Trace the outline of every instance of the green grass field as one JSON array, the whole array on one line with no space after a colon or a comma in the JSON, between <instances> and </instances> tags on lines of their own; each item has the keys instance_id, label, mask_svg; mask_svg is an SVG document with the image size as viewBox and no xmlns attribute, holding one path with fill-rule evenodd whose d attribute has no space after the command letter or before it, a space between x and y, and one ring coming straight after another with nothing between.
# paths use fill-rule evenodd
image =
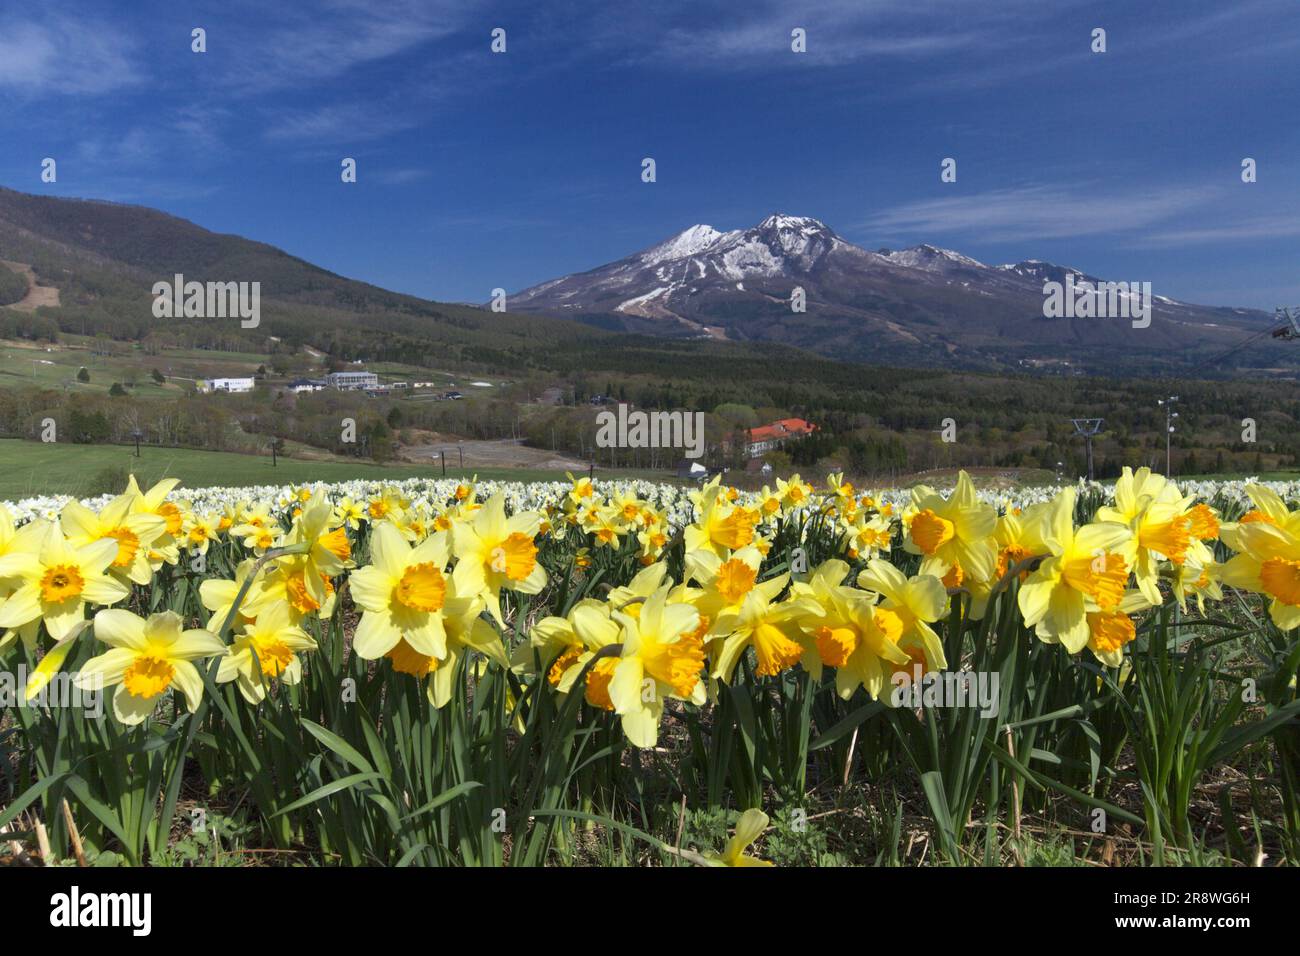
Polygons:
<instances>
[{"instance_id":1,"label":"green grass field","mask_svg":"<svg viewBox=\"0 0 1300 956\"><path fill-rule=\"evenodd\" d=\"M93 393L106 393L115 382L124 384L135 398L175 395L193 388L196 379L226 376L250 376L271 361L269 355L212 350L168 348L155 355L119 342L107 344L111 354L96 354L106 344L92 338L64 333L59 345L47 347L24 342L0 341L0 388L44 388ZM489 395L495 389L470 387L470 381L484 380L482 376L463 375L395 362L370 363L366 368L377 373L383 381L434 381L437 390L455 383L469 396ZM321 367L283 375L284 380L303 374L318 377L325 374ZM169 379L160 387L150 376L155 368ZM83 384L77 380L78 370L85 366L91 381ZM407 397L432 399L432 394L411 391Z\"/></svg>"},{"instance_id":2,"label":"green grass field","mask_svg":"<svg viewBox=\"0 0 1300 956\"><path fill-rule=\"evenodd\" d=\"M0 346L0 387L63 389L89 393L107 393L114 382L127 382L133 372L137 385L130 391L140 397L177 393L178 387L174 385L160 387L151 379L147 370L142 370L128 362L104 357L91 357L90 353L79 350L63 350L50 352L29 348ZM92 378L88 384L77 381L76 373L85 364Z\"/></svg>"},{"instance_id":3,"label":"green grass field","mask_svg":"<svg viewBox=\"0 0 1300 956\"><path fill-rule=\"evenodd\" d=\"M89 337L64 333L57 345L50 346L18 341L0 341L0 388L45 388L104 393L116 382L121 383L136 397L173 396L192 389L197 378L251 376L271 359L265 354L213 350L168 348L154 355L139 347L119 342L105 342ZM84 366L90 375L90 383L77 382L77 371ZM159 386L151 377L155 368L168 378L166 384Z\"/></svg>"},{"instance_id":4,"label":"green grass field","mask_svg":"<svg viewBox=\"0 0 1300 956\"><path fill-rule=\"evenodd\" d=\"M235 486L363 479L397 479L441 476L441 469L432 466L390 465L342 461L315 461L281 457L274 468L270 457L185 449L142 448L140 458L135 458L133 447L44 443L15 439L0 439L0 500L15 500L43 494L89 495L119 490L108 480L120 473L134 473L143 485L165 477L180 477L184 487ZM481 469L461 471L449 466L448 477L477 475L485 479L528 481L564 480L564 472L535 469ZM613 473L602 469L597 472L603 477L630 477L633 473ZM650 473L636 473L636 477L648 477ZM665 481L667 474L656 476Z\"/></svg>"}]
</instances>

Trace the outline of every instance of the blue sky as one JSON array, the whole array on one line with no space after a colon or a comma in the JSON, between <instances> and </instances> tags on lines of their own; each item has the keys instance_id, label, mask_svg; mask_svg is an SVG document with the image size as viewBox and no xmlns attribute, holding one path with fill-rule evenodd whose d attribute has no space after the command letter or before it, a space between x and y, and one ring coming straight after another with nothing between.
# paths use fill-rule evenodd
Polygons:
<instances>
[{"instance_id":1,"label":"blue sky","mask_svg":"<svg viewBox=\"0 0 1300 956\"><path fill-rule=\"evenodd\" d=\"M1155 293L1198 302L1270 308L1300 304L1300 8L1298 0L1071 2L1067 0L826 0L822 2L490 3L387 0L21 2L0 0L0 184L26 191L140 203L271 244L342 274L431 298L474 301L618 258L701 221L722 229L749 226L773 211L814 216L868 249L931 242L994 263L1041 257L1116 280L1151 281ZM340 183L340 160L357 158L359 183ZM58 183L40 183L40 161L58 159ZM1242 157L1258 160L1258 183L1241 183ZM957 183L939 181L942 158L957 158ZM190 31L206 28L208 53L190 52ZM790 31L806 29L808 53L791 53ZM494 27L507 30L507 53L488 50ZM641 183L640 163L655 157L658 182ZM1095 27L1107 30L1107 53L1089 50Z\"/></svg>"}]
</instances>

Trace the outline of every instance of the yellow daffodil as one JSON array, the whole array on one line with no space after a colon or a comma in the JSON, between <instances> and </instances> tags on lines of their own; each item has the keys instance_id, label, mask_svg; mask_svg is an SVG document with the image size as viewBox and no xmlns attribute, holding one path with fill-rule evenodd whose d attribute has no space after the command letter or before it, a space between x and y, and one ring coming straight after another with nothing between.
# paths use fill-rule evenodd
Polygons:
<instances>
[{"instance_id":1,"label":"yellow daffodil","mask_svg":"<svg viewBox=\"0 0 1300 956\"><path fill-rule=\"evenodd\" d=\"M612 613L621 628L622 651L607 684L608 701L619 716L624 733L635 746L645 748L655 746L665 700L670 697L689 700L701 705L705 699L705 688L701 679L705 662L704 644L697 635L700 614L689 604L668 604L668 587L663 587L645 601L638 615L634 617L618 611Z\"/></svg>"},{"instance_id":2,"label":"yellow daffodil","mask_svg":"<svg viewBox=\"0 0 1300 956\"><path fill-rule=\"evenodd\" d=\"M11 554L36 554L48 529L48 522L33 521L17 529L9 510L0 504L0 560ZM0 654L22 635L25 646L34 647L41 618L37 617L25 624L0 627ZM14 573L0 573L0 610L4 607L6 600L24 583L21 575Z\"/></svg>"},{"instance_id":3,"label":"yellow daffodil","mask_svg":"<svg viewBox=\"0 0 1300 956\"><path fill-rule=\"evenodd\" d=\"M390 522L375 525L371 541L371 564L352 573L350 583L353 599L363 612L354 637L353 648L362 659L381 658L403 640L418 653L437 659L446 658L446 635L443 612L449 596L450 579L445 570L450 556L446 533L435 534L413 548Z\"/></svg>"},{"instance_id":4,"label":"yellow daffodil","mask_svg":"<svg viewBox=\"0 0 1300 956\"><path fill-rule=\"evenodd\" d=\"M685 562L688 580L697 582L701 588L691 601L709 622L708 637L725 637L733 630L746 598L756 587L770 602L783 590L788 580L786 575L759 583L757 578L763 557L755 547L750 546L738 550L724 560L711 550L688 552Z\"/></svg>"},{"instance_id":5,"label":"yellow daffodil","mask_svg":"<svg viewBox=\"0 0 1300 956\"><path fill-rule=\"evenodd\" d=\"M745 855L744 851L762 834L769 824L769 818L763 811L751 808L745 811L737 822L734 835L730 838L721 854L704 854L713 865L735 867L772 867L773 863L751 856Z\"/></svg>"},{"instance_id":6,"label":"yellow daffodil","mask_svg":"<svg viewBox=\"0 0 1300 956\"><path fill-rule=\"evenodd\" d=\"M408 503L396 489L390 488L385 488L382 493L371 498L366 506L367 517L373 522L385 520L399 520Z\"/></svg>"},{"instance_id":7,"label":"yellow daffodil","mask_svg":"<svg viewBox=\"0 0 1300 956\"><path fill-rule=\"evenodd\" d=\"M385 654L395 671L422 680L426 680L426 695L433 706L440 709L452 699L459 662L465 654L475 652L504 668L510 666L499 633L480 616L485 605L482 596L477 594L467 597L449 596L443 612L446 639L444 656L438 657L421 653L403 638Z\"/></svg>"},{"instance_id":8,"label":"yellow daffodil","mask_svg":"<svg viewBox=\"0 0 1300 956\"><path fill-rule=\"evenodd\" d=\"M205 630L182 630L182 618L170 611L152 615L146 621L126 610L109 609L98 612L94 619L94 636L111 649L85 663L75 679L77 686L84 688L117 686L112 703L115 716L126 725L140 724L151 715L163 694L173 687L181 691L190 710L196 710L202 696L203 682L193 660L225 654L227 648L216 636Z\"/></svg>"},{"instance_id":9,"label":"yellow daffodil","mask_svg":"<svg viewBox=\"0 0 1300 956\"><path fill-rule=\"evenodd\" d=\"M456 525L452 532L452 545L458 561L453 572L457 583L457 593L464 595L481 594L489 611L498 624L503 624L499 596L502 589L535 595L546 585L546 571L537 560L537 548L534 541L541 518L539 512L523 511L506 518L504 497L498 494L488 501L470 520Z\"/></svg>"},{"instance_id":10,"label":"yellow daffodil","mask_svg":"<svg viewBox=\"0 0 1300 956\"><path fill-rule=\"evenodd\" d=\"M843 541L847 555L851 560L870 559L890 549L894 526L889 518L880 514L869 516L859 513L852 522L846 523L843 537Z\"/></svg>"},{"instance_id":11,"label":"yellow daffodil","mask_svg":"<svg viewBox=\"0 0 1300 956\"><path fill-rule=\"evenodd\" d=\"M351 566L351 548L345 527L335 524L334 509L322 491L317 491L306 503L285 540L286 545L307 545L304 579L310 596L317 604L323 605L327 597L327 581Z\"/></svg>"},{"instance_id":12,"label":"yellow daffodil","mask_svg":"<svg viewBox=\"0 0 1300 956\"><path fill-rule=\"evenodd\" d=\"M720 558L726 558L731 552L745 547L754 541L754 532L760 517L757 511L728 501L726 496L718 493L717 485L720 475L705 486L698 496L699 512L695 522L685 528L684 534L686 551L711 550Z\"/></svg>"},{"instance_id":13,"label":"yellow daffodil","mask_svg":"<svg viewBox=\"0 0 1300 956\"><path fill-rule=\"evenodd\" d=\"M343 497L335 506L333 519L338 524L356 531L368 518L365 506L355 501L350 497Z\"/></svg>"},{"instance_id":14,"label":"yellow daffodil","mask_svg":"<svg viewBox=\"0 0 1300 956\"><path fill-rule=\"evenodd\" d=\"M1153 605L1162 602L1158 584L1162 560L1177 567L1187 566L1198 570L1213 562L1213 555L1201 538L1217 538L1218 526L1216 516L1203 505L1195 507L1194 496L1183 497L1173 482L1142 467L1135 473L1126 467L1115 485L1115 506L1099 508L1095 517L1100 521L1110 521L1128 525L1134 533L1125 557L1133 570L1137 586Z\"/></svg>"},{"instance_id":15,"label":"yellow daffodil","mask_svg":"<svg viewBox=\"0 0 1300 956\"><path fill-rule=\"evenodd\" d=\"M241 615L256 617L264 607L274 603L287 603L292 621L297 624L306 616L314 614L327 619L333 612L337 596L330 579L314 568L304 553L282 555L253 587L254 589L241 607Z\"/></svg>"},{"instance_id":16,"label":"yellow daffodil","mask_svg":"<svg viewBox=\"0 0 1300 956\"><path fill-rule=\"evenodd\" d=\"M1215 561L1203 567L1178 566L1175 570L1172 585L1172 589L1181 609L1186 612L1188 596L1194 597L1199 611L1204 615L1206 608L1206 600L1220 601L1224 598L1221 583L1223 566Z\"/></svg>"},{"instance_id":17,"label":"yellow daffodil","mask_svg":"<svg viewBox=\"0 0 1300 956\"><path fill-rule=\"evenodd\" d=\"M1063 644L1070 653L1076 653L1087 645L1090 634L1086 616L1089 611L1112 611L1118 607L1127 589L1130 571L1123 554L1131 547L1132 533L1128 526L1115 522L1095 522L1076 530L1073 522L1075 495L1071 487L1062 490L1048 508L1041 513L1038 533L1049 554L1020 588L1018 602L1026 625L1034 628L1038 637L1045 642Z\"/></svg>"},{"instance_id":18,"label":"yellow daffodil","mask_svg":"<svg viewBox=\"0 0 1300 956\"><path fill-rule=\"evenodd\" d=\"M576 505L582 504L592 499L594 495L593 481L588 477L575 478L570 472L565 472L572 485L567 494L569 501Z\"/></svg>"},{"instance_id":19,"label":"yellow daffodil","mask_svg":"<svg viewBox=\"0 0 1300 956\"><path fill-rule=\"evenodd\" d=\"M759 494L759 501L758 510L764 520L772 519L780 515L782 508L782 495L780 491L771 489L768 485L764 485Z\"/></svg>"},{"instance_id":20,"label":"yellow daffodil","mask_svg":"<svg viewBox=\"0 0 1300 956\"><path fill-rule=\"evenodd\" d=\"M880 603L873 608L874 619L881 633L892 638L895 646L911 660L904 663L885 653L876 655L909 671L919 665L924 673L948 667L940 639L932 626L946 614L948 607L948 595L943 583L932 575L922 574L909 578L884 559L873 559L858 577L858 586L881 597ZM880 700L882 695L873 692ZM891 671L901 669L896 665Z\"/></svg>"},{"instance_id":21,"label":"yellow daffodil","mask_svg":"<svg viewBox=\"0 0 1300 956\"><path fill-rule=\"evenodd\" d=\"M69 545L58 524L48 524L36 551L12 551L0 558L0 579L19 578L21 582L0 607L0 629L18 629L26 642L34 639L34 633L26 626L40 619L53 639L60 640L83 618L86 604L108 606L128 597L129 587L107 573L118 552L118 541L106 537L76 549Z\"/></svg>"},{"instance_id":22,"label":"yellow daffodil","mask_svg":"<svg viewBox=\"0 0 1300 956\"><path fill-rule=\"evenodd\" d=\"M823 666L836 667L836 692L844 699L849 699L859 685L880 700L888 675L893 667L908 664L911 659L897 644L903 632L903 620L896 612L876 606L874 595L843 585L850 569L844 561L829 560L818 567L807 582L794 584L795 593L812 599L817 610L800 615L799 624L813 641L817 654L804 657L803 664L819 680ZM899 587L905 592L907 585L905 578Z\"/></svg>"},{"instance_id":23,"label":"yellow daffodil","mask_svg":"<svg viewBox=\"0 0 1300 956\"><path fill-rule=\"evenodd\" d=\"M916 511L912 516L904 546L909 552L923 555L921 571L942 578L956 567L961 580L968 577L978 581L987 581L992 577L996 563L992 538L997 524L997 513L993 507L979 500L969 475L962 470L951 495L946 498L924 485L914 490L912 504Z\"/></svg>"},{"instance_id":24,"label":"yellow daffodil","mask_svg":"<svg viewBox=\"0 0 1300 956\"><path fill-rule=\"evenodd\" d=\"M803 506L809 502L814 490L811 485L804 481L796 473L788 481L777 478L777 491L781 499L783 508L787 511Z\"/></svg>"},{"instance_id":25,"label":"yellow daffodil","mask_svg":"<svg viewBox=\"0 0 1300 956\"><path fill-rule=\"evenodd\" d=\"M562 693L568 693L573 683L592 656L602 648L619 642L619 626L611 619L609 605L590 599L578 602L566 617L549 616L539 620L530 631L530 641L517 647L511 664L517 672L532 672L539 661L549 683Z\"/></svg>"},{"instance_id":26,"label":"yellow daffodil","mask_svg":"<svg viewBox=\"0 0 1300 956\"><path fill-rule=\"evenodd\" d=\"M1136 626L1131 615L1152 606L1143 591L1136 589L1127 592L1114 608L1108 611L1096 610L1087 612L1087 623L1089 630L1088 647L1097 658L1108 667L1120 667L1124 661L1123 648L1136 638Z\"/></svg>"},{"instance_id":27,"label":"yellow daffodil","mask_svg":"<svg viewBox=\"0 0 1300 956\"><path fill-rule=\"evenodd\" d=\"M220 684L234 680L244 700L255 705L265 699L268 683L277 678L290 686L298 684L303 667L297 653L316 649L316 642L301 629L291 623L288 608L283 604L277 604L266 610L253 621L246 622L220 663L216 679Z\"/></svg>"},{"instance_id":28,"label":"yellow daffodil","mask_svg":"<svg viewBox=\"0 0 1300 956\"><path fill-rule=\"evenodd\" d=\"M125 494L133 498L132 509L134 513L154 514L163 518L166 523L165 535L178 541L182 536L184 524L184 513L188 508L188 504L169 500L169 496L180 483L178 479L163 479L146 491L141 491L136 481L135 476L131 474ZM156 546L165 542L157 542Z\"/></svg>"},{"instance_id":29,"label":"yellow daffodil","mask_svg":"<svg viewBox=\"0 0 1300 956\"><path fill-rule=\"evenodd\" d=\"M200 601L211 614L207 622L207 629L215 634L220 634L244 583L256 563L254 559L248 559L238 564L234 581L212 578L203 581L199 587ZM260 591L260 582L253 582L241 603L238 618L232 622L232 627L237 630L257 616L252 609L256 607Z\"/></svg>"},{"instance_id":30,"label":"yellow daffodil","mask_svg":"<svg viewBox=\"0 0 1300 956\"><path fill-rule=\"evenodd\" d=\"M219 538L220 533L217 526L218 520L216 515L191 513L187 515L184 523L183 538L185 546L191 554L206 554L210 544Z\"/></svg>"},{"instance_id":31,"label":"yellow daffodil","mask_svg":"<svg viewBox=\"0 0 1300 956\"><path fill-rule=\"evenodd\" d=\"M1251 485L1246 489L1260 517L1223 526L1220 536L1237 553L1222 566L1221 577L1225 584L1271 597L1270 616L1279 629L1288 630L1300 626L1300 511L1290 512L1274 492L1257 485Z\"/></svg>"},{"instance_id":32,"label":"yellow daffodil","mask_svg":"<svg viewBox=\"0 0 1300 956\"><path fill-rule=\"evenodd\" d=\"M994 583L1000 582L1009 571L1031 558L1047 554L1047 548L1040 536L1045 511L1050 507L1050 502L1043 502L1022 511L1009 510L998 518L993 535L996 552L996 561L993 576ZM1021 568L1018 579L1023 582L1028 576L1028 569Z\"/></svg>"},{"instance_id":33,"label":"yellow daffodil","mask_svg":"<svg viewBox=\"0 0 1300 956\"><path fill-rule=\"evenodd\" d=\"M795 596L779 603L772 599L787 583L789 575L781 575L750 589L745 595L727 635L719 639L710 676L731 682L733 673L745 651L752 646L756 656L756 675L773 676L803 660L810 663L817 655L798 622L818 612L818 605L811 598Z\"/></svg>"},{"instance_id":34,"label":"yellow daffodil","mask_svg":"<svg viewBox=\"0 0 1300 956\"><path fill-rule=\"evenodd\" d=\"M282 532L279 526L271 523L242 523L233 526L230 530L231 536L240 541L244 547L259 554L276 547L281 543Z\"/></svg>"},{"instance_id":35,"label":"yellow daffodil","mask_svg":"<svg viewBox=\"0 0 1300 956\"><path fill-rule=\"evenodd\" d=\"M648 566L652 565L662 557L664 549L668 541L668 535L660 523L656 521L647 525L646 529L637 533L638 555L638 561L643 565Z\"/></svg>"},{"instance_id":36,"label":"yellow daffodil","mask_svg":"<svg viewBox=\"0 0 1300 956\"><path fill-rule=\"evenodd\" d=\"M660 562L637 572L627 584L611 589L607 597L608 607L633 617L640 613L642 603L659 589L667 576L667 567Z\"/></svg>"},{"instance_id":37,"label":"yellow daffodil","mask_svg":"<svg viewBox=\"0 0 1300 956\"><path fill-rule=\"evenodd\" d=\"M76 549L98 540L109 538L117 542L118 550L110 567L112 572L137 584L146 584L151 580L153 572L148 559L149 549L166 531L166 519L154 514L130 513L135 497L126 493L113 499L98 514L76 501L67 502L60 514L60 524L69 544Z\"/></svg>"}]
</instances>

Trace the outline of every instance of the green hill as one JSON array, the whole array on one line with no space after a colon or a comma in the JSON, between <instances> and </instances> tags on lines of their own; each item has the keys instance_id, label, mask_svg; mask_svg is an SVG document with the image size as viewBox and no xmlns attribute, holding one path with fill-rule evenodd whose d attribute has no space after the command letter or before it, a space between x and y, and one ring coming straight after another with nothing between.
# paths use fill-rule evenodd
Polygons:
<instances>
[{"instance_id":1,"label":"green hill","mask_svg":"<svg viewBox=\"0 0 1300 956\"><path fill-rule=\"evenodd\" d=\"M433 302L392 292L329 272L267 244L210 231L185 220L143 207L105 202L36 196L0 188L0 258L32 265L40 284L59 288L61 305L40 310L17 334L38 335L51 322L63 331L128 340L244 351L270 351L265 344L271 336L287 349L307 345L341 359L406 360L435 355L438 364L515 370L536 366L541 351L609 336L584 325L563 320L495 313L474 307ZM244 331L237 321L158 319L153 314L153 284L179 273L188 281L260 281L262 318L259 328ZM0 302L4 302L5 279L0 274ZM10 312L8 322L16 327L21 321Z\"/></svg>"}]
</instances>

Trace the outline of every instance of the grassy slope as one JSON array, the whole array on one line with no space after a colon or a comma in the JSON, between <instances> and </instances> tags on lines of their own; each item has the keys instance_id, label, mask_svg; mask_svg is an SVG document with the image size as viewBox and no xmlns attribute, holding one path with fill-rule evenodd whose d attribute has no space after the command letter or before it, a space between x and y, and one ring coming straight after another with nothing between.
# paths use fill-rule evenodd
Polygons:
<instances>
[{"instance_id":1,"label":"grassy slope","mask_svg":"<svg viewBox=\"0 0 1300 956\"><path fill-rule=\"evenodd\" d=\"M44 494L87 494L113 490L94 487L96 477L108 469L135 473L143 484L165 477L179 477L184 487L237 486L325 481L334 482L357 478L394 480L415 477L441 477L440 468L404 465L384 466L361 462L297 460L283 457L273 469L270 457L181 449L142 448L142 457L136 460L132 447L34 443L16 439L0 439L0 500L13 500ZM477 474L480 478L525 481L564 480L564 472L533 469L476 469L463 475ZM461 471L449 466L447 476L461 476ZM604 477L616 475L602 470Z\"/></svg>"}]
</instances>

